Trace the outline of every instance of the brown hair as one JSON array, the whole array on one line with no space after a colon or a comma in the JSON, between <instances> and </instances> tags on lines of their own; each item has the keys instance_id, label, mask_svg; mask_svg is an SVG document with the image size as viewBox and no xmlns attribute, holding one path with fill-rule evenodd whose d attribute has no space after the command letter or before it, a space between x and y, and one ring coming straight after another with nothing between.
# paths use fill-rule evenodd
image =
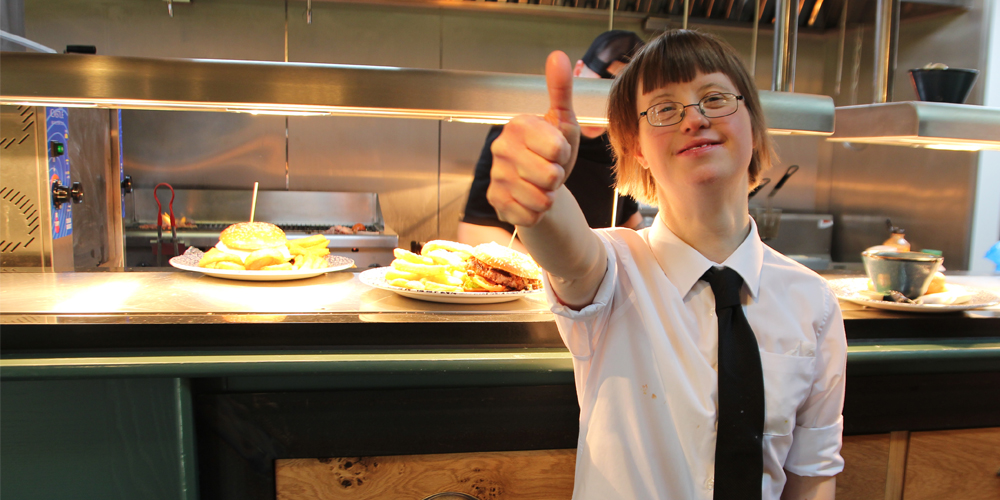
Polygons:
<instances>
[{"instance_id":1,"label":"brown hair","mask_svg":"<svg viewBox=\"0 0 1000 500\"><path fill-rule=\"evenodd\" d=\"M655 181L649 171L641 166L636 159L640 118L637 106L640 81L643 94L658 89L668 84L692 81L698 74L723 73L735 84L749 113L754 146L749 168L749 190L757 185L761 172L767 169L777 159L773 144L768 133L755 84L733 48L727 43L712 35L692 30L671 30L663 33L651 41L634 56L631 62L617 77L611 87L608 108L610 141L614 149L617 184L622 193L630 195L637 200L654 206L658 203Z\"/></svg>"}]
</instances>

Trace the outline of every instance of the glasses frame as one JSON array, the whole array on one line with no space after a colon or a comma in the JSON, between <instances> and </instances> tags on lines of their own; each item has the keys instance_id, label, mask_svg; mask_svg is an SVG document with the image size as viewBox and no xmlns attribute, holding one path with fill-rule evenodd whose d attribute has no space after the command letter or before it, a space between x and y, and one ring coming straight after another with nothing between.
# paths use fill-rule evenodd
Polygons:
<instances>
[{"instance_id":1,"label":"glasses frame","mask_svg":"<svg viewBox=\"0 0 1000 500\"><path fill-rule=\"evenodd\" d=\"M667 101L655 104L651 106L645 111L639 114L640 118L644 116L649 125L655 127L666 127L676 125L682 122L686 116L686 110L690 107L697 107L700 113L707 118L722 118L736 113L739 109L739 102L745 100L744 96L726 92L714 93L705 96L697 103L686 105L682 103L674 101ZM709 117L706 113L703 104L708 98L717 96L732 96L736 101L736 108L731 112L724 115ZM665 124L653 124L650 112L654 108L668 103L674 103L680 105L681 109L676 122Z\"/></svg>"}]
</instances>

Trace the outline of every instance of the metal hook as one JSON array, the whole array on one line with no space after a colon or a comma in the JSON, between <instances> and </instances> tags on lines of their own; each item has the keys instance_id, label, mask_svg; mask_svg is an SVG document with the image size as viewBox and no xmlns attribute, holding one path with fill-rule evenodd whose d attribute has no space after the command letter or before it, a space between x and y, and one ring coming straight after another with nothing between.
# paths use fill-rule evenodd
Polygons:
<instances>
[{"instance_id":1,"label":"metal hook","mask_svg":"<svg viewBox=\"0 0 1000 500\"><path fill-rule=\"evenodd\" d=\"M168 11L169 17L173 18L174 16L172 6L173 3L172 0L168 0Z\"/></svg>"}]
</instances>

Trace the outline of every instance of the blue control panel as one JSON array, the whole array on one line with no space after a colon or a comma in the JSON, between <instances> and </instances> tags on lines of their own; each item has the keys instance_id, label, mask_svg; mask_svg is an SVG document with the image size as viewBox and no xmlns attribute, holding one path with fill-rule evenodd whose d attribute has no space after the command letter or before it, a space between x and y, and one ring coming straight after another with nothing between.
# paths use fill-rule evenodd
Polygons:
<instances>
[{"instance_id":1,"label":"blue control panel","mask_svg":"<svg viewBox=\"0 0 1000 500\"><path fill-rule=\"evenodd\" d=\"M66 108L58 107L45 108L47 137L49 187L58 182L64 186L71 186L69 158L67 154L68 128L68 113ZM53 204L52 219L53 240L72 235L72 202L63 203L57 210Z\"/></svg>"}]
</instances>

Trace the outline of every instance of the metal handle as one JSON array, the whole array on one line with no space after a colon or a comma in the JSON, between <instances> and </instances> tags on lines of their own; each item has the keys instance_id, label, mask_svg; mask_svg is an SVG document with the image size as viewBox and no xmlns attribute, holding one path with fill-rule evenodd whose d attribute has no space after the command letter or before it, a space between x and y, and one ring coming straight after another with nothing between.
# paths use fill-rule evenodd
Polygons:
<instances>
[{"instance_id":1,"label":"metal handle","mask_svg":"<svg viewBox=\"0 0 1000 500\"><path fill-rule=\"evenodd\" d=\"M71 200L75 203L83 203L84 190L80 182L76 182L72 183L71 187L64 186L58 181L54 181L52 184L52 200L55 207L59 209L63 203L71 202Z\"/></svg>"},{"instance_id":2,"label":"metal handle","mask_svg":"<svg viewBox=\"0 0 1000 500\"><path fill-rule=\"evenodd\" d=\"M69 194L72 199L74 203L78 204L83 202L84 192L83 188L80 182L73 182L71 189L69 190Z\"/></svg>"},{"instance_id":3,"label":"metal handle","mask_svg":"<svg viewBox=\"0 0 1000 500\"><path fill-rule=\"evenodd\" d=\"M748 198L749 199L756 195L760 191L766 186L770 183L771 179L769 178L763 178L760 182L757 187L756 187L749 193Z\"/></svg>"},{"instance_id":4,"label":"metal handle","mask_svg":"<svg viewBox=\"0 0 1000 500\"><path fill-rule=\"evenodd\" d=\"M799 170L799 165L793 165L788 168L786 172L771 191L768 196L769 198L774 196L779 189L786 183L790 176Z\"/></svg>"}]
</instances>

